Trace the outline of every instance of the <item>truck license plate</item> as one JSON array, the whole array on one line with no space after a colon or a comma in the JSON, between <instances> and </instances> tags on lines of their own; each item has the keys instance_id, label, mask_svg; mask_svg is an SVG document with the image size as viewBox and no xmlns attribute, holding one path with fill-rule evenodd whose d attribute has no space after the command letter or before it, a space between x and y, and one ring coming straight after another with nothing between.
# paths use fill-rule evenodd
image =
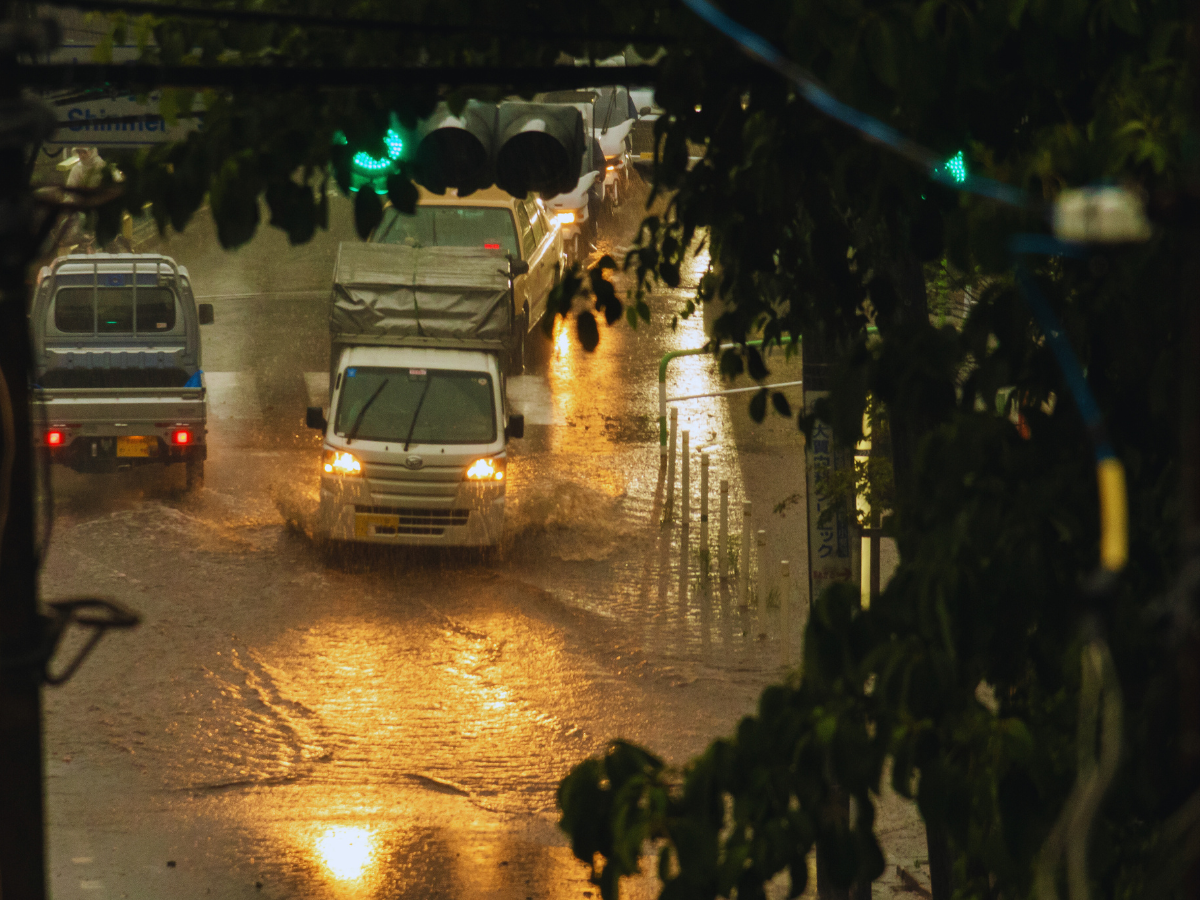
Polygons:
<instances>
[{"instance_id":1,"label":"truck license plate","mask_svg":"<svg viewBox=\"0 0 1200 900\"><path fill-rule=\"evenodd\" d=\"M364 538L379 535L395 535L399 526L399 515L392 515L365 513L360 513L355 515L355 537Z\"/></svg>"},{"instance_id":2,"label":"truck license plate","mask_svg":"<svg viewBox=\"0 0 1200 900\"><path fill-rule=\"evenodd\" d=\"M151 453L151 438L144 436L130 436L128 437L117 437L116 446L116 456L121 457L149 457Z\"/></svg>"}]
</instances>

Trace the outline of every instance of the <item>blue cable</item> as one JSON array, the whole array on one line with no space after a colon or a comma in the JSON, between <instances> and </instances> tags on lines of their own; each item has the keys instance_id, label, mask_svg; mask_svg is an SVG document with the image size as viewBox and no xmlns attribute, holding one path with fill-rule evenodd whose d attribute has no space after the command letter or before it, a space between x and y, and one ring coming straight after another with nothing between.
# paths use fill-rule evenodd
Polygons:
<instances>
[{"instance_id":1,"label":"blue cable","mask_svg":"<svg viewBox=\"0 0 1200 900\"><path fill-rule=\"evenodd\" d=\"M1063 242L1048 235L1024 234L1014 236L1008 245L1014 256L1014 267L1017 283L1054 354L1069 390L1092 438L1096 461L1115 458L1115 451L1105 435L1103 416L1086 380L1083 369L1054 312L1020 257L1024 254L1081 257L1086 253L1080 245Z\"/></svg>"},{"instance_id":2,"label":"blue cable","mask_svg":"<svg viewBox=\"0 0 1200 900\"><path fill-rule=\"evenodd\" d=\"M956 189L968 191L1013 206L1025 208L1037 205L1034 198L1017 188L985 177L968 175L961 181L945 171L942 162L933 152L885 123L838 100L821 87L768 41L735 21L706 0L681 0L691 11L738 44L746 53L782 75L797 86L805 100L823 113L857 131L870 140L884 145L925 169L932 179Z\"/></svg>"}]
</instances>

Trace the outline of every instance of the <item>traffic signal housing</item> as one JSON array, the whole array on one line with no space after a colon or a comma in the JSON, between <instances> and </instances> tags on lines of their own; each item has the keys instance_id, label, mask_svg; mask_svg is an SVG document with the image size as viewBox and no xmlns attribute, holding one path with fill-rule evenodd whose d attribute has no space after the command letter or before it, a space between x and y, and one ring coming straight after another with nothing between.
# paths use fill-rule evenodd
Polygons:
<instances>
[{"instance_id":1,"label":"traffic signal housing","mask_svg":"<svg viewBox=\"0 0 1200 900\"><path fill-rule=\"evenodd\" d=\"M443 102L410 133L393 117L380 146L369 151L352 145L341 131L334 136L334 172L344 191L352 194L368 186L378 194L386 194L389 176L406 172L419 184L438 194L454 187L463 196L494 184L519 198L533 191L547 197L574 190L578 182L586 148L583 117L577 108L568 104L505 101L497 104L470 100L457 115ZM383 148L387 155L375 155Z\"/></svg>"},{"instance_id":2,"label":"traffic signal housing","mask_svg":"<svg viewBox=\"0 0 1200 900\"><path fill-rule=\"evenodd\" d=\"M494 104L471 100L457 116L443 103L418 126L412 169L415 181L430 190L440 193L451 187L464 195L493 184L515 196L522 197L532 191L548 197L575 189L585 148L582 114L570 105L508 101Z\"/></svg>"}]
</instances>

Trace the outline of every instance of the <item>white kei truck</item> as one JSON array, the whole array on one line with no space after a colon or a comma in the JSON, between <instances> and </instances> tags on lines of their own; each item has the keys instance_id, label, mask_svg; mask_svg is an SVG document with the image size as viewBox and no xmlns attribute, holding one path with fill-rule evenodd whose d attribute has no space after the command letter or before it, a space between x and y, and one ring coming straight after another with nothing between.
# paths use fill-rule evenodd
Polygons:
<instances>
[{"instance_id":1,"label":"white kei truck","mask_svg":"<svg viewBox=\"0 0 1200 900\"><path fill-rule=\"evenodd\" d=\"M306 424L324 432L316 537L325 543L358 542L404 545L495 547L503 534L508 439L523 437L524 417L510 412L504 387L519 318L514 309L512 282L528 263L508 258L501 250L453 247L417 247L346 242L339 246L330 305L330 396L328 414L320 407L308 407Z\"/></svg>"},{"instance_id":2,"label":"white kei truck","mask_svg":"<svg viewBox=\"0 0 1200 900\"><path fill-rule=\"evenodd\" d=\"M201 361L200 325L213 322L212 304L196 304L187 270L168 257L155 254L81 254L59 257L39 272L29 320L35 361L31 411L42 449L52 461L84 473L110 472L151 464L183 467L188 490L201 486L207 450L206 434L207 404Z\"/></svg>"}]
</instances>

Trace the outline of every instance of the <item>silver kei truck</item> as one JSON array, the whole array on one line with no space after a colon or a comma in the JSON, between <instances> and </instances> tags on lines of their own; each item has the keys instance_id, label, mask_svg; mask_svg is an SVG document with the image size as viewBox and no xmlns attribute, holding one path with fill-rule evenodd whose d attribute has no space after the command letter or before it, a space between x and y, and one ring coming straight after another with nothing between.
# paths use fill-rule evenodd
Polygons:
<instances>
[{"instance_id":1,"label":"silver kei truck","mask_svg":"<svg viewBox=\"0 0 1200 900\"><path fill-rule=\"evenodd\" d=\"M200 325L213 322L212 304L196 305L187 270L163 255L90 254L61 256L40 270L30 316L35 372L31 409L40 445L51 461L81 472L109 472L151 464L183 467L188 490L201 485L206 457L206 390L202 379Z\"/></svg>"},{"instance_id":2,"label":"silver kei truck","mask_svg":"<svg viewBox=\"0 0 1200 900\"><path fill-rule=\"evenodd\" d=\"M524 418L509 411L504 383L520 321L514 310L512 282L527 264L489 249L344 243L339 248L330 307L330 414L315 406L307 410L307 424L324 432L316 537L321 540L392 544L492 547L502 536L507 482L507 441L524 435Z\"/></svg>"}]
</instances>

